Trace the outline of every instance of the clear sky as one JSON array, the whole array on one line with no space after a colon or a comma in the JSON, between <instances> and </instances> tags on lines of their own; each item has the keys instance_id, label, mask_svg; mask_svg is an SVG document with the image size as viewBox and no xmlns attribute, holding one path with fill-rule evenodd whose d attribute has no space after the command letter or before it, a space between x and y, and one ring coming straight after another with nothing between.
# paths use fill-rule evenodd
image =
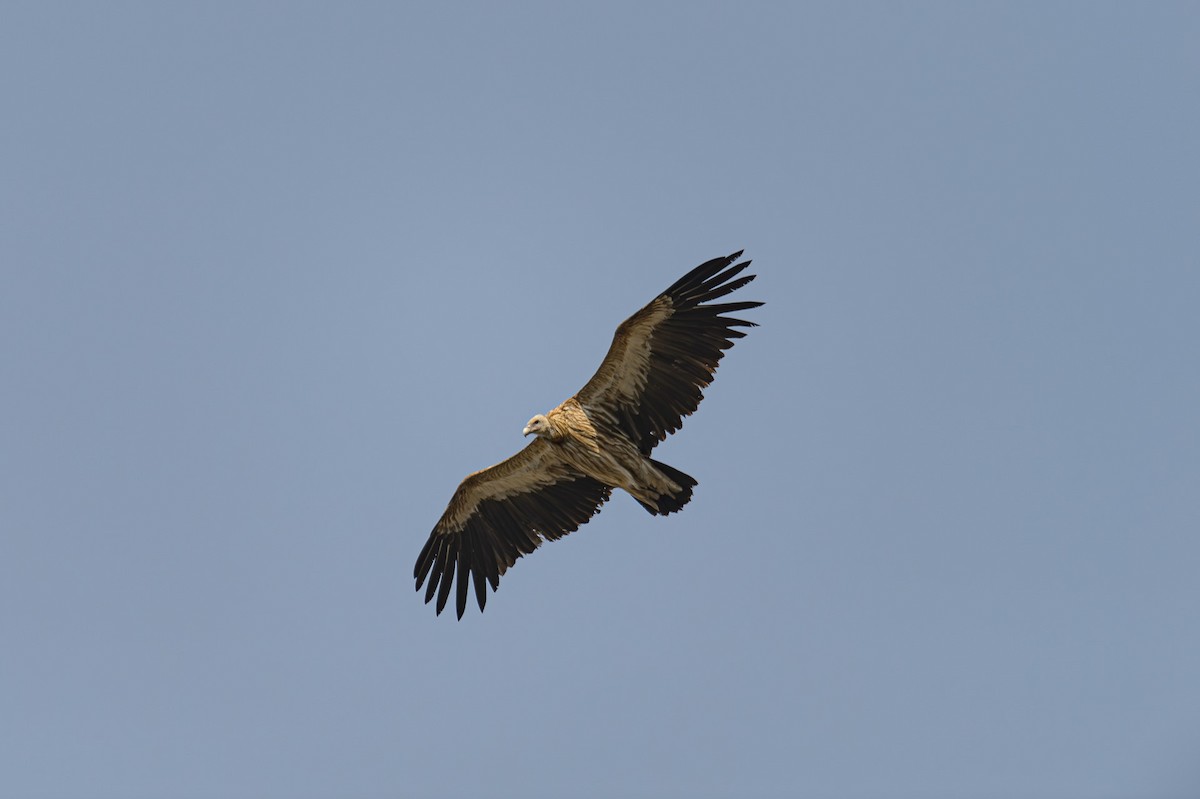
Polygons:
<instances>
[{"instance_id":1,"label":"clear sky","mask_svg":"<svg viewBox=\"0 0 1200 799\"><path fill-rule=\"evenodd\" d=\"M1193 3L568 4L26 3L0 8L0 797L839 797L1195 797L1200 788L1200 7ZM697 263L744 248L760 278L739 294L766 302L685 428L655 453L700 481L685 513L654 519L622 493L582 530L518 562L482 614L437 617L413 590L412 563L460 478L523 447L522 425L584 385L619 322Z\"/></svg>"}]
</instances>

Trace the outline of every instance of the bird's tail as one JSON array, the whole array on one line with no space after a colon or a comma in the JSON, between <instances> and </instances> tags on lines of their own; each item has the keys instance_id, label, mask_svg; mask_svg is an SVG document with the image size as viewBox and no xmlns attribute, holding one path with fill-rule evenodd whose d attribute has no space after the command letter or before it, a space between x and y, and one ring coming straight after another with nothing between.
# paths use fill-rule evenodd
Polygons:
<instances>
[{"instance_id":1,"label":"bird's tail","mask_svg":"<svg viewBox=\"0 0 1200 799\"><path fill-rule=\"evenodd\" d=\"M638 502L652 515L664 515L681 510L692 498L692 489L697 485L697 481L687 474L672 467L652 459L647 459L654 468L681 488L672 494L660 494L656 501L650 502L639 498Z\"/></svg>"}]
</instances>

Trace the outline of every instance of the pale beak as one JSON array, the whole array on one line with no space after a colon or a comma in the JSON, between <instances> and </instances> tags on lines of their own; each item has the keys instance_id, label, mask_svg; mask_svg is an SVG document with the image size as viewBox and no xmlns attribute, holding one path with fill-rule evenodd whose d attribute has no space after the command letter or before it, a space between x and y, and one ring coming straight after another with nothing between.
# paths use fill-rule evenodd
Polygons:
<instances>
[{"instance_id":1,"label":"pale beak","mask_svg":"<svg viewBox=\"0 0 1200 799\"><path fill-rule=\"evenodd\" d=\"M526 426L523 430L523 436L527 436L532 432L530 428L531 427Z\"/></svg>"}]
</instances>

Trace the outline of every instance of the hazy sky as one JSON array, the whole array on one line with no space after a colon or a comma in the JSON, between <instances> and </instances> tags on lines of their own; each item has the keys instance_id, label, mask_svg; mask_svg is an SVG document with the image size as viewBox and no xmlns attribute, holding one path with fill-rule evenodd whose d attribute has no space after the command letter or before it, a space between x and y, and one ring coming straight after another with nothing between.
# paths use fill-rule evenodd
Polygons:
<instances>
[{"instance_id":1,"label":"hazy sky","mask_svg":"<svg viewBox=\"0 0 1200 799\"><path fill-rule=\"evenodd\" d=\"M1194 3L567 4L27 3L0 5L0 795L31 798L386 797L1194 797L1200 785L1200 7ZM437 617L413 590L412 563L461 477L523 447L522 425L580 388L598 364L618 323L697 263L744 247L754 260L757 328L728 355L699 412L655 454L701 482L685 513L654 519L622 493L582 530L518 562L481 614Z\"/></svg>"}]
</instances>

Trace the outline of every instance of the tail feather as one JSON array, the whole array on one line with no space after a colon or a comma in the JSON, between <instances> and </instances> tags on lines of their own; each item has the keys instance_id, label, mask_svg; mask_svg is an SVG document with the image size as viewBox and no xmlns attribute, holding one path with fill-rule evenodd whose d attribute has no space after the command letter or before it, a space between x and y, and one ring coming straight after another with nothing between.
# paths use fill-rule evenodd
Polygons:
<instances>
[{"instance_id":1,"label":"tail feather","mask_svg":"<svg viewBox=\"0 0 1200 799\"><path fill-rule=\"evenodd\" d=\"M679 491L673 494L662 494L657 501L657 507L639 499L638 502L652 515L666 515L680 510L692 499L692 489L698 484L696 480L687 474L672 467L652 459L648 459L655 468L673 482L681 487Z\"/></svg>"}]
</instances>

